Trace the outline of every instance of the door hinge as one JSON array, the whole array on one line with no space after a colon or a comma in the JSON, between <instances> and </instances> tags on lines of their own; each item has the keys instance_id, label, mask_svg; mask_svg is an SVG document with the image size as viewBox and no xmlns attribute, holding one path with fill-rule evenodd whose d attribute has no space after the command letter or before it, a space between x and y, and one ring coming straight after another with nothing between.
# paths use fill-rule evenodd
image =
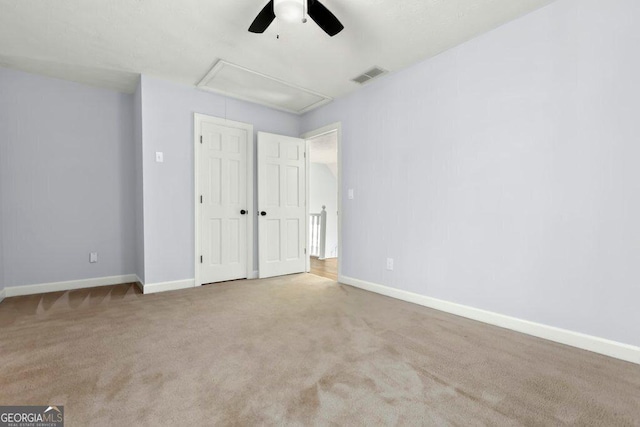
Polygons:
<instances>
[{"instance_id":1,"label":"door hinge","mask_svg":"<svg viewBox=\"0 0 640 427\"><path fill-rule=\"evenodd\" d=\"M203 256L200 256L200 263L203 263Z\"/></svg>"},{"instance_id":2,"label":"door hinge","mask_svg":"<svg viewBox=\"0 0 640 427\"><path fill-rule=\"evenodd\" d=\"M203 141L203 137L204 136L200 135L200 142L202 145Z\"/></svg>"},{"instance_id":3,"label":"door hinge","mask_svg":"<svg viewBox=\"0 0 640 427\"><path fill-rule=\"evenodd\" d=\"M304 253L306 254L307 253L307 249L305 247L304 249Z\"/></svg>"},{"instance_id":4,"label":"door hinge","mask_svg":"<svg viewBox=\"0 0 640 427\"><path fill-rule=\"evenodd\" d=\"M203 201L203 197L201 194L200 198L200 202L202 205Z\"/></svg>"},{"instance_id":5,"label":"door hinge","mask_svg":"<svg viewBox=\"0 0 640 427\"><path fill-rule=\"evenodd\" d=\"M304 158L306 158L306 150L304 153Z\"/></svg>"}]
</instances>

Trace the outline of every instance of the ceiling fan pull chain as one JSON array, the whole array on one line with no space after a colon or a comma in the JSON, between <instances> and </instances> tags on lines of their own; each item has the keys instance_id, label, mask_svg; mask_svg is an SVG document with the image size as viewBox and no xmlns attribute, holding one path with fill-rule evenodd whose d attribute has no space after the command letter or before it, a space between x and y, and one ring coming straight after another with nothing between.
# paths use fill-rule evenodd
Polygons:
<instances>
[{"instance_id":1,"label":"ceiling fan pull chain","mask_svg":"<svg viewBox=\"0 0 640 427\"><path fill-rule=\"evenodd\" d=\"M303 24L307 22L308 3L308 0L303 0L303 11L302 22Z\"/></svg>"}]
</instances>

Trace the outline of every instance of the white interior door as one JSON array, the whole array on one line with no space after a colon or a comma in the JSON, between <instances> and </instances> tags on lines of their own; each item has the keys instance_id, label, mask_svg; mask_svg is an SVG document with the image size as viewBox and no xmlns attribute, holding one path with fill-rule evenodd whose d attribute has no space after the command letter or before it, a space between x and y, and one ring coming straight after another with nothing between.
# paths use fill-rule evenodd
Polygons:
<instances>
[{"instance_id":1,"label":"white interior door","mask_svg":"<svg viewBox=\"0 0 640 427\"><path fill-rule=\"evenodd\" d=\"M201 142L197 144L196 159L198 163L198 184L200 197L198 233L199 237L199 269L198 281L196 285L248 277L247 263L248 259L248 226L253 226L247 222L250 214L247 186L247 161L248 141L252 140L253 135L245 128L222 125L213 118L200 120Z\"/></svg>"},{"instance_id":2,"label":"white interior door","mask_svg":"<svg viewBox=\"0 0 640 427\"><path fill-rule=\"evenodd\" d=\"M260 132L258 136L258 152L257 156L258 172L259 264L259 278L304 272L306 265L306 164L305 160L306 142L302 139Z\"/></svg>"}]
</instances>

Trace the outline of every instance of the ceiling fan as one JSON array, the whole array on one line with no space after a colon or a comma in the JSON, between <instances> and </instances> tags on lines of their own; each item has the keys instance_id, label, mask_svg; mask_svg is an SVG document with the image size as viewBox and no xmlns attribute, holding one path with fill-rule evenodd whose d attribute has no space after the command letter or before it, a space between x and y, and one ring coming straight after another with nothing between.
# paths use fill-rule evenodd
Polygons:
<instances>
[{"instance_id":1,"label":"ceiling fan","mask_svg":"<svg viewBox=\"0 0 640 427\"><path fill-rule=\"evenodd\" d=\"M276 17L292 22L298 20L304 23L306 22L305 9L307 14L330 36L334 36L340 32L344 27L338 19L323 5L317 0L270 0L257 16L249 28L249 31L255 33L262 33L266 30Z\"/></svg>"}]
</instances>

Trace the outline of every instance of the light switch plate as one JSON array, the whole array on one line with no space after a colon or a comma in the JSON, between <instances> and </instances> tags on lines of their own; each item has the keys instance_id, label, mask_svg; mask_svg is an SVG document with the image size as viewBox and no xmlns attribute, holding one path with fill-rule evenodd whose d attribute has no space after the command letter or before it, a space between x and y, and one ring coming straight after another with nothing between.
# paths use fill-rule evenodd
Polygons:
<instances>
[{"instance_id":1,"label":"light switch plate","mask_svg":"<svg viewBox=\"0 0 640 427\"><path fill-rule=\"evenodd\" d=\"M354 199L354 189L348 189L348 199Z\"/></svg>"},{"instance_id":2,"label":"light switch plate","mask_svg":"<svg viewBox=\"0 0 640 427\"><path fill-rule=\"evenodd\" d=\"M90 255L90 263L97 263L98 259L98 253L96 252L91 252Z\"/></svg>"},{"instance_id":3,"label":"light switch plate","mask_svg":"<svg viewBox=\"0 0 640 427\"><path fill-rule=\"evenodd\" d=\"M163 162L163 152L157 152L155 153L156 157L156 162L161 163Z\"/></svg>"}]
</instances>

